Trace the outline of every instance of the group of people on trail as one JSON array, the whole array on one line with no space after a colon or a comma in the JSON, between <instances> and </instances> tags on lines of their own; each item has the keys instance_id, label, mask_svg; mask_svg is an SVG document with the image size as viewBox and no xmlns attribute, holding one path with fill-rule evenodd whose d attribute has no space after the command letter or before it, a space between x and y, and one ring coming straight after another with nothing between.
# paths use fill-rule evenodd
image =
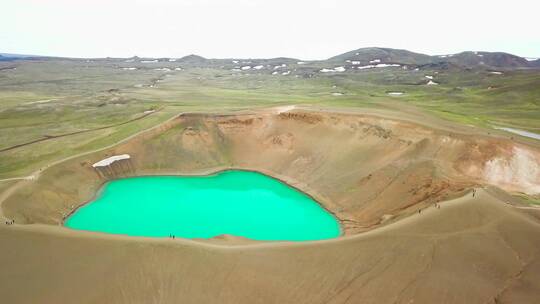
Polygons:
<instances>
[{"instance_id":1,"label":"group of people on trail","mask_svg":"<svg viewBox=\"0 0 540 304\"><path fill-rule=\"evenodd\" d=\"M474 198L476 194L476 188L473 188L472 191L472 197ZM439 203L438 202L433 205L438 209L440 209L441 208ZM419 209L418 212L418 214L421 214L422 209Z\"/></svg>"},{"instance_id":2,"label":"group of people on trail","mask_svg":"<svg viewBox=\"0 0 540 304\"><path fill-rule=\"evenodd\" d=\"M15 223L15 220L8 220L10 221L5 221L6 226L7 225L11 225Z\"/></svg>"}]
</instances>

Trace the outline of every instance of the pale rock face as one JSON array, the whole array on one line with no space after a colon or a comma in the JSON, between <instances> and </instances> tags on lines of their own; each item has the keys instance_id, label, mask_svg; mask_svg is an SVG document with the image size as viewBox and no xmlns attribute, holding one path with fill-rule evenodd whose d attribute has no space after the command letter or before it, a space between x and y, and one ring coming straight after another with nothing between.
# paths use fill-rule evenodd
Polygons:
<instances>
[{"instance_id":1,"label":"pale rock face","mask_svg":"<svg viewBox=\"0 0 540 304\"><path fill-rule=\"evenodd\" d=\"M535 194L540 193L540 159L529 151L518 147L514 147L511 155L506 157L496 157L487 161L484 166L484 177L486 181L495 185L503 187L512 187L528 194Z\"/></svg>"}]
</instances>

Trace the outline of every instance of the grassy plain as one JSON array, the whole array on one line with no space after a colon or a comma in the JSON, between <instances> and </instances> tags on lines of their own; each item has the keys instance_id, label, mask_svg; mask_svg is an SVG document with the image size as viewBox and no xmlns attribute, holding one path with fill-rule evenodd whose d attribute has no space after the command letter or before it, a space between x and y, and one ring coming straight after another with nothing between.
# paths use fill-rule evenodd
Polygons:
<instances>
[{"instance_id":1,"label":"grassy plain","mask_svg":"<svg viewBox=\"0 0 540 304\"><path fill-rule=\"evenodd\" d=\"M367 108L425 112L452 121L480 127L505 126L536 132L540 132L540 73L534 70L522 70L504 71L502 75L493 74L490 70L478 69L419 70L396 68L381 68L340 73L319 73L319 69L329 64L315 62L312 67L289 65L290 75L273 75L271 70L236 72L213 65L199 67L183 66L182 71L173 69L183 65L175 62L141 63L128 63L114 59L87 60L49 59L37 61L3 62L0 74L0 150L48 137L83 131L84 133L49 139L0 153L0 179L28 175L47 163L112 144L126 137L164 121L176 114L184 112L222 112L282 105L307 105L324 108ZM130 122L149 110L159 110L141 119ZM427 85L427 76L431 76L440 85ZM390 96L387 92L404 92L402 96ZM123 70L122 68L136 66L137 70Z\"/></svg>"}]
</instances>

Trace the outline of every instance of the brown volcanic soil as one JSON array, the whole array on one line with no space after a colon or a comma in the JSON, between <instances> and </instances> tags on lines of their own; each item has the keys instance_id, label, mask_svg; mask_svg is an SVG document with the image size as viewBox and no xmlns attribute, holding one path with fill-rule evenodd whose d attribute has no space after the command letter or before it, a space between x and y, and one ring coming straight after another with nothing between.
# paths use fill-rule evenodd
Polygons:
<instances>
[{"instance_id":1,"label":"brown volcanic soil","mask_svg":"<svg viewBox=\"0 0 540 304\"><path fill-rule=\"evenodd\" d=\"M495 137L466 134L382 116L329 113L296 110L280 113L269 111L251 114L225 115L186 114L114 148L69 160L45 170L36 181L20 181L19 187L2 204L4 215L20 224L60 224L65 216L92 197L104 181L90 165L110 155L126 153L131 154L133 173L122 167L114 167L114 177L150 174L200 174L228 168L257 170L281 179L313 196L341 220L345 237L329 241L301 243L262 243L226 236L212 242L157 240L78 232L51 225L15 225L0 227L0 241L8 246L0 254L0 291L12 303L56 303L60 302L103 303L373 303L409 302L413 298L415 303L484 303L507 302L532 303L540 297L540 214L536 209L521 209L505 204L508 197L503 190L478 191L476 199L471 197L468 189L493 184L509 191L530 192L540 186L540 171L530 170L540 163L538 148ZM440 209L433 205L442 201Z\"/></svg>"}]
</instances>

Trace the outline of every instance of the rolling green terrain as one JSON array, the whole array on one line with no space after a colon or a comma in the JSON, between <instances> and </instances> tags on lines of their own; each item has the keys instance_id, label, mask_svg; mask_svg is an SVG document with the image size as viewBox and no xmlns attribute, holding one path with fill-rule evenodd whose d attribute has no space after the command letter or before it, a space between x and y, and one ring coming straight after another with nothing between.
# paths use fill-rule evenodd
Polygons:
<instances>
[{"instance_id":1,"label":"rolling green terrain","mask_svg":"<svg viewBox=\"0 0 540 304\"><path fill-rule=\"evenodd\" d=\"M105 147L158 124L182 112L219 112L283 105L306 105L324 108L375 108L427 112L442 118L484 128L496 126L510 127L540 133L540 70L524 65L522 58L502 53L483 53L482 57L471 52L456 55L445 61L441 58L399 50L370 48L351 52L323 61L302 62L288 58L264 59L206 59L194 55L172 61L168 59L81 59L41 58L0 62L0 179L26 176L48 164L71 156ZM374 65L380 63L400 65L358 69L359 66ZM489 65L479 62L477 58L485 58ZM428 85L429 78L438 85ZM345 71L333 71L342 66ZM402 95L388 95L399 91Z\"/></svg>"}]
</instances>

